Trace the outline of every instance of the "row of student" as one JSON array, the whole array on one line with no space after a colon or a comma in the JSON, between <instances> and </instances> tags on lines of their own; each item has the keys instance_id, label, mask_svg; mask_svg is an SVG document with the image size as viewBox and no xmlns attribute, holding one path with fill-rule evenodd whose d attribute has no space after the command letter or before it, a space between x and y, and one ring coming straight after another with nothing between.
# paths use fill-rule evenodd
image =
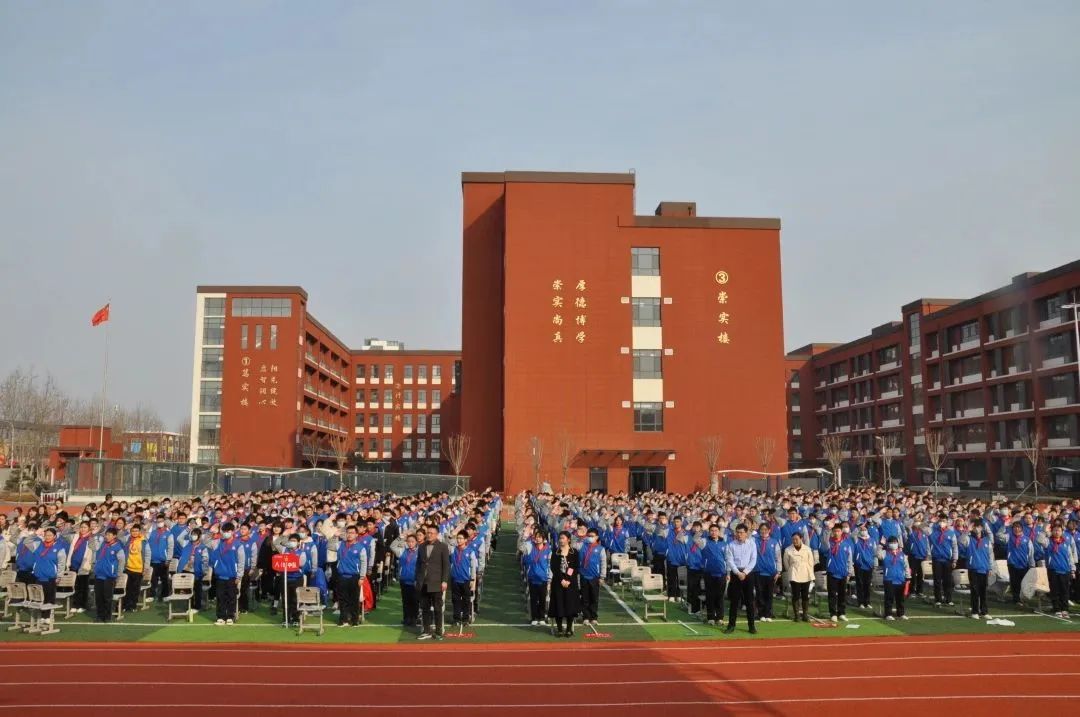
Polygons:
<instances>
[{"instance_id":1,"label":"row of student","mask_svg":"<svg viewBox=\"0 0 1080 717\"><path fill-rule=\"evenodd\" d=\"M153 597L168 596L168 565L176 559L178 572L191 572L200 583L205 576L214 575L210 594L217 597L218 624L230 624L249 607L249 592L277 603L284 591L294 592L301 579L322 588L324 598L345 596L341 624L357 624L352 600L363 577L376 587L369 591L373 599L383 572L375 567L392 559L388 544L405 547L401 534L423 520L431 523L438 539L448 538L459 526L472 531L469 541L481 567L492 545L500 501L498 494L468 495L452 502L447 495L398 499L392 496L382 499L390 508L383 513L377 496L367 493L301 497L290 493L250 494L237 498L208 496L194 501L126 504L107 500L102 506L87 505L77 524L61 509L42 514L33 510L11 522L0 541L0 567L6 565L8 553L15 559L18 582L42 582L48 602L54 596L55 576L66 569L77 573L73 604L75 611L86 611L90 581L94 581L98 620L110 620L111 595L117 576L126 572L129 581L123 607L134 610L145 566L151 566ZM287 579L273 573L270 563L274 553L296 553L302 569ZM157 508L153 526L146 534L140 521ZM195 590L194 607L201 610L202 590ZM296 619L294 599L287 619ZM326 520L334 509L338 511L334 520ZM227 520L238 519L238 528Z\"/></svg>"},{"instance_id":2,"label":"row of student","mask_svg":"<svg viewBox=\"0 0 1080 717\"><path fill-rule=\"evenodd\" d=\"M795 505L790 506L787 521L760 522L754 540L757 550L756 566L752 572L757 605L764 620L772 619L772 583L778 584L785 561L781 558L796 540L819 556L814 567L829 573L830 613L833 619L844 619L844 601L837 597L846 594L848 577L854 577L857 604L869 608L871 581L875 569L882 568L886 590L886 615L904 617L902 592L888 588L912 579L915 594L922 594L922 562L929 559L933 565L936 604L952 604L952 571L959 567L969 569L972 585L972 617L987 616L986 587L989 572L994 568L994 541L988 522L975 516L961 531L953 528L943 513L934 527L923 527L918 521L904 527L895 517L895 508L886 508L880 527L863 517L853 534L849 523L827 518L821 526L801 517ZM705 557L710 551L706 534L715 531L717 538L730 543L738 534L722 519L715 522L695 520L688 531L680 518L645 508L639 534L655 573L664 575L670 600L680 599L678 569L687 569L690 612L698 613L700 582L726 574L725 565L716 559L711 567ZM1042 543L1055 614L1068 618L1069 593L1076 590L1075 572L1077 560L1075 524L1066 529L1056 518L1048 536L1033 536L1024 522L1011 523L1012 536L1004 545L1014 600L1019 601L1022 579L1036 563L1035 545ZM584 530L587 523L595 522L589 512L580 509L576 512L550 498L534 502L549 534L567 527ZM624 552L630 535L622 515L616 515L600 538L611 552ZM518 506L526 537L533 530L534 517L521 512L527 496L519 496ZM753 517L740 524L755 528ZM715 619L715 611L705 619Z\"/></svg>"}]
</instances>

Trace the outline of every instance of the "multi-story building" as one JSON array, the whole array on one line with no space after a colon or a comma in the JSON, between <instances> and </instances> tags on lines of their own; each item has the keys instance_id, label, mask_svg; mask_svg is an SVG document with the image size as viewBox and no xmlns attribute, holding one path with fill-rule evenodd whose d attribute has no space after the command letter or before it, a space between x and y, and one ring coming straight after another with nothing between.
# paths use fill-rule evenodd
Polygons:
<instances>
[{"instance_id":1,"label":"multi-story building","mask_svg":"<svg viewBox=\"0 0 1080 717\"><path fill-rule=\"evenodd\" d=\"M503 487L508 493L546 482L556 488L642 491L653 488L685 492L708 487L711 473L702 448L711 436L722 441L717 468L747 468L776 473L788 464L783 388L778 379L783 365L779 219L699 217L693 202L662 202L652 217L635 215L634 174L508 173L464 173L462 353L466 391L461 425L473 442L465 470L474 485Z\"/></svg>"},{"instance_id":2,"label":"multi-story building","mask_svg":"<svg viewBox=\"0 0 1080 717\"><path fill-rule=\"evenodd\" d=\"M124 458L136 460L155 462L185 462L189 461L190 449L188 436L177 432L159 431L125 431L119 436L123 446Z\"/></svg>"},{"instance_id":3,"label":"multi-story building","mask_svg":"<svg viewBox=\"0 0 1080 717\"><path fill-rule=\"evenodd\" d=\"M307 311L307 292L296 286L201 286L197 288L190 458L191 462L274 467L337 466L339 458L364 469L445 471L439 440L430 427L448 433L457 429L455 351L406 351L397 341L351 350ZM383 373L422 367L424 373L439 371L440 382L427 384L424 405L405 401L405 385L403 380L400 402L385 392L397 390L396 384L386 382ZM373 445L370 421L377 421L379 440ZM405 430L406 423L427 429L410 433ZM369 393L377 385L382 393L376 398ZM391 430L383 431L386 420Z\"/></svg>"},{"instance_id":4,"label":"multi-story building","mask_svg":"<svg viewBox=\"0 0 1080 717\"><path fill-rule=\"evenodd\" d=\"M850 455L845 475L852 477L881 466L883 444L893 463L892 474L915 484L931 482L932 468L926 449L927 435L942 437L946 448L944 469L938 480L954 485L1016 489L1032 482L1034 456L1041 477L1048 476L1057 488L1070 489L1076 484L1073 471L1080 469L1080 376L1076 354L1080 342L1069 306L1080 299L1080 265L1080 260L1045 272L1020 274L1007 285L968 300L922 299L901 307L901 321L881 325L866 336L842 345L811 345L788 354L789 442L801 450L790 454L793 468L823 464L823 436L840 434Z\"/></svg>"}]
</instances>

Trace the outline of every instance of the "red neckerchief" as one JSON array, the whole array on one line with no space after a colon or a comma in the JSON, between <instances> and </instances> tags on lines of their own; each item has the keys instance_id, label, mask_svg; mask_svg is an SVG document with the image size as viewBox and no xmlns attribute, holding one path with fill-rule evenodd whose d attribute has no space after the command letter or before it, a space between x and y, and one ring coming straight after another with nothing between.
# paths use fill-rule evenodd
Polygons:
<instances>
[{"instance_id":1,"label":"red neckerchief","mask_svg":"<svg viewBox=\"0 0 1080 717\"><path fill-rule=\"evenodd\" d=\"M1052 551L1056 554L1061 546L1064 542L1064 538L1051 538L1051 547Z\"/></svg>"},{"instance_id":2,"label":"red neckerchief","mask_svg":"<svg viewBox=\"0 0 1080 717\"><path fill-rule=\"evenodd\" d=\"M830 539L830 551L833 556L837 555L839 547L842 543L843 539L838 540L834 539Z\"/></svg>"},{"instance_id":3,"label":"red neckerchief","mask_svg":"<svg viewBox=\"0 0 1080 717\"><path fill-rule=\"evenodd\" d=\"M79 549L80 546L88 540L90 536L89 535L85 536L79 536L76 540L74 546L73 544L72 552Z\"/></svg>"},{"instance_id":4,"label":"red neckerchief","mask_svg":"<svg viewBox=\"0 0 1080 717\"><path fill-rule=\"evenodd\" d=\"M455 566L458 566L462 557L466 554L466 548L457 547L455 550L454 560Z\"/></svg>"},{"instance_id":5,"label":"red neckerchief","mask_svg":"<svg viewBox=\"0 0 1080 717\"><path fill-rule=\"evenodd\" d=\"M768 547L768 540L764 538L761 538L761 543L759 549L759 555L763 557Z\"/></svg>"},{"instance_id":6,"label":"red neckerchief","mask_svg":"<svg viewBox=\"0 0 1080 717\"><path fill-rule=\"evenodd\" d=\"M596 543L590 543L587 548L585 554L584 559L584 563L586 566L589 562L592 554L594 552L597 545Z\"/></svg>"},{"instance_id":7,"label":"red neckerchief","mask_svg":"<svg viewBox=\"0 0 1080 717\"><path fill-rule=\"evenodd\" d=\"M56 545L56 540L51 543L43 541L42 545L43 551L39 554L42 556L46 556L51 549Z\"/></svg>"},{"instance_id":8,"label":"red neckerchief","mask_svg":"<svg viewBox=\"0 0 1080 717\"><path fill-rule=\"evenodd\" d=\"M940 545L943 541L945 537L945 533L947 529L940 529L939 527L938 538L937 536L937 541Z\"/></svg>"},{"instance_id":9,"label":"red neckerchief","mask_svg":"<svg viewBox=\"0 0 1080 717\"><path fill-rule=\"evenodd\" d=\"M900 552L899 550L895 551L889 551L889 554L892 559L892 565L894 566L899 556Z\"/></svg>"},{"instance_id":10,"label":"red neckerchief","mask_svg":"<svg viewBox=\"0 0 1080 717\"><path fill-rule=\"evenodd\" d=\"M534 565L537 564L542 556L543 549L539 548L535 548L533 551L532 561Z\"/></svg>"},{"instance_id":11,"label":"red neckerchief","mask_svg":"<svg viewBox=\"0 0 1080 717\"><path fill-rule=\"evenodd\" d=\"M1014 534L1014 546L1018 548L1021 544L1021 540L1025 537L1022 532L1021 534L1017 535Z\"/></svg>"}]
</instances>

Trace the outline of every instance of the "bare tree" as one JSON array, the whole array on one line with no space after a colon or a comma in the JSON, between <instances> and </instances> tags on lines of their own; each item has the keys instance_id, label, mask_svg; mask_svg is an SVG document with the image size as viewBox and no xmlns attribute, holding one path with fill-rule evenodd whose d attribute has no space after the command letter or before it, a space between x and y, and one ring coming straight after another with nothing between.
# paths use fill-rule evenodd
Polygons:
<instances>
[{"instance_id":1,"label":"bare tree","mask_svg":"<svg viewBox=\"0 0 1080 717\"><path fill-rule=\"evenodd\" d=\"M827 461L832 469L833 475L832 484L830 489L839 489L842 485L841 469L848 450L848 439L836 434L827 434L821 438L821 445Z\"/></svg>"},{"instance_id":2,"label":"bare tree","mask_svg":"<svg viewBox=\"0 0 1080 717\"><path fill-rule=\"evenodd\" d=\"M448 454L451 466L455 476L455 492L462 491L464 487L461 482L461 473L469 452L471 445L471 437L467 434L459 433L451 436L448 442Z\"/></svg>"},{"instance_id":3,"label":"bare tree","mask_svg":"<svg viewBox=\"0 0 1080 717\"><path fill-rule=\"evenodd\" d=\"M939 484L938 475L942 465L945 461L951 447L951 435L942 429L924 429L923 433L925 450L933 472L932 486L936 494Z\"/></svg>"},{"instance_id":4,"label":"bare tree","mask_svg":"<svg viewBox=\"0 0 1080 717\"><path fill-rule=\"evenodd\" d=\"M540 481L543 458L543 442L539 436L534 436L529 439L528 448L534 475L535 490L538 494L540 491Z\"/></svg>"},{"instance_id":5,"label":"bare tree","mask_svg":"<svg viewBox=\"0 0 1080 717\"><path fill-rule=\"evenodd\" d=\"M719 481L718 468L722 445L722 438L718 435L710 435L701 439L701 450L709 471L710 483L710 492L713 494L719 494Z\"/></svg>"},{"instance_id":6,"label":"bare tree","mask_svg":"<svg viewBox=\"0 0 1080 717\"><path fill-rule=\"evenodd\" d=\"M321 448L321 443L315 433L307 433L302 436L301 441L301 449L304 461L309 464L312 469L318 467L319 455Z\"/></svg>"},{"instance_id":7,"label":"bare tree","mask_svg":"<svg viewBox=\"0 0 1080 717\"><path fill-rule=\"evenodd\" d=\"M351 453L351 446L348 435L336 435L328 439L331 451L338 467L339 475L339 490L344 490L344 471Z\"/></svg>"},{"instance_id":8,"label":"bare tree","mask_svg":"<svg viewBox=\"0 0 1080 717\"><path fill-rule=\"evenodd\" d=\"M892 459L899 454L900 442L899 435L895 433L889 433L878 437L878 442L881 448L883 468L882 484L888 490L892 491Z\"/></svg>"},{"instance_id":9,"label":"bare tree","mask_svg":"<svg viewBox=\"0 0 1080 717\"><path fill-rule=\"evenodd\" d=\"M561 492L565 493L568 489L568 475L570 467L576 455L576 450L572 436L566 429L560 431L558 438L558 447L562 480Z\"/></svg>"},{"instance_id":10,"label":"bare tree","mask_svg":"<svg viewBox=\"0 0 1080 717\"><path fill-rule=\"evenodd\" d=\"M755 439L755 447L761 468L763 473L768 472L768 467L774 454L776 441L771 437L764 437L760 436Z\"/></svg>"},{"instance_id":11,"label":"bare tree","mask_svg":"<svg viewBox=\"0 0 1080 717\"><path fill-rule=\"evenodd\" d=\"M872 452L861 450L854 454L859 465L860 481L866 481L868 469L872 458Z\"/></svg>"},{"instance_id":12,"label":"bare tree","mask_svg":"<svg viewBox=\"0 0 1080 717\"><path fill-rule=\"evenodd\" d=\"M1031 466L1032 472L1032 483L1024 488L1021 495L1030 488L1034 491L1035 498L1038 499L1040 484L1040 471L1043 461L1043 434L1042 429L1038 427L1026 434L1019 435L1021 446L1020 450Z\"/></svg>"}]
</instances>

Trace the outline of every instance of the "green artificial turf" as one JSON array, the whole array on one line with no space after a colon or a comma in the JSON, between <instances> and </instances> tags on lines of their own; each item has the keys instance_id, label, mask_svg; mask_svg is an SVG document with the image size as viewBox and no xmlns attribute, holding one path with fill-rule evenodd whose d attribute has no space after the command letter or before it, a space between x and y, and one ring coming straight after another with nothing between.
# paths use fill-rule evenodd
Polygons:
<instances>
[{"instance_id":1,"label":"green artificial turf","mask_svg":"<svg viewBox=\"0 0 1080 717\"><path fill-rule=\"evenodd\" d=\"M848 608L849 623L828 629L781 618L787 603L777 600L773 606L778 619L771 623L758 623L758 634L752 637L747 631L745 617L741 617L734 635L723 635L720 628L705 625L678 606L668 603L668 621L651 617L648 624L640 624L605 591L601 593L599 630L611 637L586 638L580 625L574 640L591 642L795 638L822 638L899 635L1017 633L1080 631L1080 615L1066 621L991 602L991 614L1015 621L1015 627L994 626L957 614L967 598L960 598L956 608L935 608L918 600L908 600L909 621L887 622L858 609ZM390 586L362 627L337 628L335 615L328 609L325 615L326 631L322 637L310 631L299 637L294 629L282 628L279 616L270 615L266 605L242 617L234 626L215 626L213 610L203 610L192 623L176 620L169 624L164 620L165 607L161 605L126 615L123 621L101 626L84 615L56 619L61 632L47 637L5 631L11 621L1 624L0 641L171 642L327 643L376 644L416 642L417 630L401 628L401 601L397 585ZM529 626L515 553L516 545L513 525L504 525L485 577L485 590L476 623L468 629L472 638L446 640L447 644L549 642L555 640L545 628ZM644 607L627 593L623 601L640 617ZM812 615L825 609L824 595L817 610L811 603Z\"/></svg>"}]
</instances>

